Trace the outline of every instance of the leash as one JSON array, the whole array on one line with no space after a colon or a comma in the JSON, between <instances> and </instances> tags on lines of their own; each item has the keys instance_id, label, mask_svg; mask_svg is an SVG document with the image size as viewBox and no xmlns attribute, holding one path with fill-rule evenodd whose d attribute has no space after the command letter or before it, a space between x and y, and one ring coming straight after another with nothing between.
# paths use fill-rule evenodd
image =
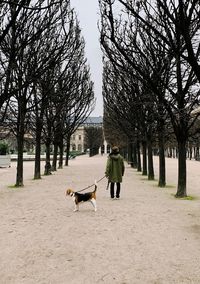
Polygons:
<instances>
[{"instance_id":1,"label":"leash","mask_svg":"<svg viewBox=\"0 0 200 284\"><path fill-rule=\"evenodd\" d=\"M107 185L106 190L110 189L109 188L110 183L109 179Z\"/></svg>"},{"instance_id":2,"label":"leash","mask_svg":"<svg viewBox=\"0 0 200 284\"><path fill-rule=\"evenodd\" d=\"M86 187L78 191L75 192L81 192L95 185L95 183L93 183L93 184ZM98 183L106 177L105 175L96 182Z\"/></svg>"}]
</instances>

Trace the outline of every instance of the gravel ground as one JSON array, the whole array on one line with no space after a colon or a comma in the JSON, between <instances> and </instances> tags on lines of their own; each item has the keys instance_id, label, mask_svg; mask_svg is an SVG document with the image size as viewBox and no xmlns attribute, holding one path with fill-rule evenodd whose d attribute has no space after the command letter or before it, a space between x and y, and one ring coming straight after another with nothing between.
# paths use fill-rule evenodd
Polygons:
<instances>
[{"instance_id":1,"label":"gravel ground","mask_svg":"<svg viewBox=\"0 0 200 284\"><path fill-rule=\"evenodd\" d=\"M42 180L33 180L34 162L24 162L24 187L20 189L14 189L11 185L15 184L16 162L12 162L11 168L0 168L0 211L1 215L0 244L0 284L88 284L100 283L113 284L161 284L186 283L200 284L200 278L200 167L200 163L195 161L187 161L188 179L187 183L188 195L192 196L194 200L180 200L175 198L177 179L177 159L166 159L167 165L167 188L161 189L157 187L158 180L150 181L126 164L125 176L123 181L120 200L110 200L109 190L106 190L107 182L105 178L98 183L97 198L98 212L94 212L92 205L88 203L80 204L80 212L73 212L74 205L71 198L64 195L67 188L79 190L93 184L95 179L100 180L104 175L106 156L97 156L90 158L86 156L80 156L70 162L69 166L55 172L50 176L42 176ZM158 174L158 158L154 157L156 179Z\"/></svg>"}]
</instances>

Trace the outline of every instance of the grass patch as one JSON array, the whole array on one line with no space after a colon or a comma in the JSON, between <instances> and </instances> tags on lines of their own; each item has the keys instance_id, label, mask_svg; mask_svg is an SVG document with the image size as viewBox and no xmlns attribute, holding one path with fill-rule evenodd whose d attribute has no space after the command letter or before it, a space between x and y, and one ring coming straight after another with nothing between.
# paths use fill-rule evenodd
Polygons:
<instances>
[{"instance_id":1,"label":"grass patch","mask_svg":"<svg viewBox=\"0 0 200 284\"><path fill-rule=\"evenodd\" d=\"M164 187L169 188L176 188L176 185L167 185Z\"/></svg>"},{"instance_id":2,"label":"grass patch","mask_svg":"<svg viewBox=\"0 0 200 284\"><path fill-rule=\"evenodd\" d=\"M197 197L191 196L186 196L188 197L179 198L182 200L197 200Z\"/></svg>"},{"instance_id":3,"label":"grass patch","mask_svg":"<svg viewBox=\"0 0 200 284\"><path fill-rule=\"evenodd\" d=\"M148 177L144 177L140 179L143 180L151 182L158 182L158 179L148 179Z\"/></svg>"},{"instance_id":4,"label":"grass patch","mask_svg":"<svg viewBox=\"0 0 200 284\"><path fill-rule=\"evenodd\" d=\"M170 185L166 184L165 187L162 187L158 186L159 188L164 189L175 189L176 187L176 185Z\"/></svg>"},{"instance_id":5,"label":"grass patch","mask_svg":"<svg viewBox=\"0 0 200 284\"><path fill-rule=\"evenodd\" d=\"M168 185L162 186L164 187L157 185L159 184L156 184L152 186L159 188L158 189L164 190L169 189L173 189L177 187L174 185Z\"/></svg>"},{"instance_id":6,"label":"grass patch","mask_svg":"<svg viewBox=\"0 0 200 284\"><path fill-rule=\"evenodd\" d=\"M137 171L136 170L135 174L141 176L142 176L142 173Z\"/></svg>"},{"instance_id":7,"label":"grass patch","mask_svg":"<svg viewBox=\"0 0 200 284\"><path fill-rule=\"evenodd\" d=\"M14 185L9 185L8 188L12 189L16 189L16 186Z\"/></svg>"},{"instance_id":8,"label":"grass patch","mask_svg":"<svg viewBox=\"0 0 200 284\"><path fill-rule=\"evenodd\" d=\"M171 195L177 199L182 200L188 200L191 201L199 199L198 198L194 196L178 197L177 198L175 194L173 194Z\"/></svg>"},{"instance_id":9,"label":"grass patch","mask_svg":"<svg viewBox=\"0 0 200 284\"><path fill-rule=\"evenodd\" d=\"M10 189L17 190L23 188L25 186L21 186L11 185L7 187Z\"/></svg>"}]
</instances>

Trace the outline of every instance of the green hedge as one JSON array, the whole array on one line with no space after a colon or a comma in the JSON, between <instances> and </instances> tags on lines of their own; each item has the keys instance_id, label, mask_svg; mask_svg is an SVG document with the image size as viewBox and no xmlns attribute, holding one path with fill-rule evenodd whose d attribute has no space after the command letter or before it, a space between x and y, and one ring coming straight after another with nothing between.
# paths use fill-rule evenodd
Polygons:
<instances>
[{"instance_id":1,"label":"green hedge","mask_svg":"<svg viewBox=\"0 0 200 284\"><path fill-rule=\"evenodd\" d=\"M2 143L1 141L0 146L0 155L6 155L8 152L8 145L6 143Z\"/></svg>"},{"instance_id":2,"label":"green hedge","mask_svg":"<svg viewBox=\"0 0 200 284\"><path fill-rule=\"evenodd\" d=\"M77 156L85 154L84 152L76 151L70 151L69 155L72 156Z\"/></svg>"}]
</instances>

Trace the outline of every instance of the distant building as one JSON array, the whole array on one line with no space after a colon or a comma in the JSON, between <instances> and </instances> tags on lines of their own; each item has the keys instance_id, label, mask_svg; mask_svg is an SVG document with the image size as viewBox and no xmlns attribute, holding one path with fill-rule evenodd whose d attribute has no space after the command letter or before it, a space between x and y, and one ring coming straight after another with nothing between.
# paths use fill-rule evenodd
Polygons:
<instances>
[{"instance_id":1,"label":"distant building","mask_svg":"<svg viewBox=\"0 0 200 284\"><path fill-rule=\"evenodd\" d=\"M85 146L85 130L84 132L85 127L99 127L103 128L103 117L101 116L97 117L88 117L81 126L78 127L78 128L72 136L70 142L70 151L77 151L84 152L86 151ZM110 151L110 149L109 144L108 146L105 140L104 143L101 147L100 146L99 153L109 153Z\"/></svg>"},{"instance_id":2,"label":"distant building","mask_svg":"<svg viewBox=\"0 0 200 284\"><path fill-rule=\"evenodd\" d=\"M85 151L84 146L84 126L80 126L74 133L71 137L70 144L70 151L78 151L83 152Z\"/></svg>"},{"instance_id":3,"label":"distant building","mask_svg":"<svg viewBox=\"0 0 200 284\"><path fill-rule=\"evenodd\" d=\"M88 127L94 126L95 127L103 127L103 117L101 116L97 117L88 117L84 122L82 125L85 127L87 126Z\"/></svg>"}]
</instances>

